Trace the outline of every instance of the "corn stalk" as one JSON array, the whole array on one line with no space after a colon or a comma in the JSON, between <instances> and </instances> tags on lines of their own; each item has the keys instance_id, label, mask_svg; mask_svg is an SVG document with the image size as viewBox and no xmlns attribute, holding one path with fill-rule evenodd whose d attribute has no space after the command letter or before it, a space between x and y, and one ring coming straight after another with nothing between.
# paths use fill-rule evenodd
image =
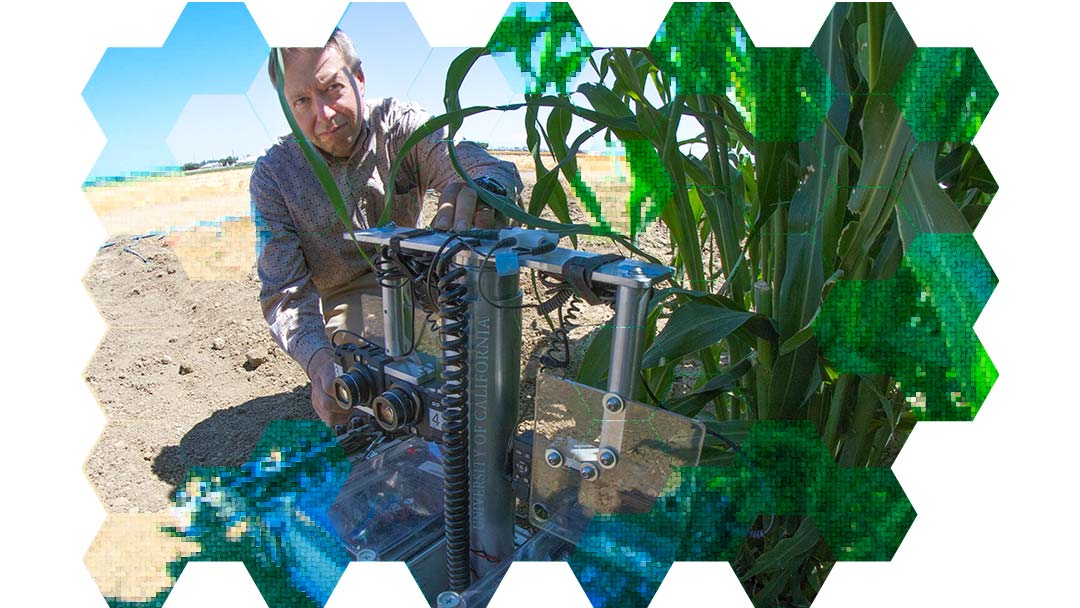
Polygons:
<instances>
[{"instance_id":1,"label":"corn stalk","mask_svg":"<svg viewBox=\"0 0 1080 608\"><path fill-rule=\"evenodd\" d=\"M841 279L886 279L895 272L914 235L920 231L961 232L973 230L997 186L969 145L919 145L887 96L912 50L898 33L903 27L889 5L869 4L836 9L827 22L817 55L838 92L814 136L797 141L766 141L752 134L761 127L745 109L765 101L759 82L750 78L753 48L728 58L732 82L727 94L678 87L663 60L646 48L583 49L593 77L570 92L560 85L552 95L539 86L515 106L460 108L460 87L474 63L498 45L463 52L447 75L445 115L434 118L423 134L446 125L451 137L469 115L525 107L524 132L537 169L531 199L524 210L481 190L482 199L524 224L571 234L603 234L644 256L634 242L645 226L633 218L626 233L616 231L576 166L577 153L592 136L620 142L640 180L649 174L648 197L630 199L658 215L671 236L673 255L664 261L677 269L673 286L656 292L651 303L642 395L656 395L660 406L700 419L711 429L732 429L761 419L812 420L835 462L846 467L886 467L914 424L910 409L891 376L842 374L830 366L814 337L813 325L831 288ZM735 566L758 605L768 605L779 597L813 597L833 562L821 543L811 543L801 519L782 518L760 542L746 548ZM610 335L600 330L586 351L577 380L603 387ZM675 379L687 361L701 372L690 392L675 393ZM569 205L574 197L595 220L589 226L571 223ZM538 74L567 74L557 54L542 56ZM706 446L706 461L729 462L732 452L719 443ZM680 125L698 125L701 131L684 142L677 138ZM794 566L773 568L772 562L798 545L799 555L785 555ZM566 21L554 21L548 37L562 40ZM568 137L576 120L585 123L585 133L572 141ZM547 208L561 223L539 219Z\"/></svg>"}]
</instances>

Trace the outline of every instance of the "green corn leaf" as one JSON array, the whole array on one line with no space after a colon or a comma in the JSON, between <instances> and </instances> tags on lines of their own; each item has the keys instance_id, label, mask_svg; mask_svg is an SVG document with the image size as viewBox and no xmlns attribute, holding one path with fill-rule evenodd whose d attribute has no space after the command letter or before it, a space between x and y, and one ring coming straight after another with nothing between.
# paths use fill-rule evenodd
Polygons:
<instances>
[{"instance_id":1,"label":"green corn leaf","mask_svg":"<svg viewBox=\"0 0 1080 608\"><path fill-rule=\"evenodd\" d=\"M648 368L662 365L716 344L744 326L755 314L703 303L699 301L689 301L678 308L673 314L650 348L642 356L642 368Z\"/></svg>"},{"instance_id":2,"label":"green corn leaf","mask_svg":"<svg viewBox=\"0 0 1080 608\"><path fill-rule=\"evenodd\" d=\"M276 47L276 91L280 105L296 141L324 191L330 200L336 214L345 231L351 231L355 229L351 216L348 211L344 199L331 174L324 158L306 138L295 119L288 104L284 91L284 85L285 77L283 71L284 62L281 49ZM374 264L367 254L358 242L354 240L357 250L370 268L374 270Z\"/></svg>"},{"instance_id":3,"label":"green corn leaf","mask_svg":"<svg viewBox=\"0 0 1080 608\"><path fill-rule=\"evenodd\" d=\"M633 113L625 102L609 89L601 84L582 83L576 91L585 95L594 110L601 114L625 121L632 120L637 124ZM624 141L643 138L638 129L612 129L619 139Z\"/></svg>"},{"instance_id":4,"label":"green corn leaf","mask_svg":"<svg viewBox=\"0 0 1080 608\"><path fill-rule=\"evenodd\" d=\"M900 185L897 217L901 236L906 251L916 235L923 232L969 232L970 228L968 222L956 205L938 184L935 174L935 160L937 153L937 144L930 143L917 145Z\"/></svg>"},{"instance_id":5,"label":"green corn leaf","mask_svg":"<svg viewBox=\"0 0 1080 608\"><path fill-rule=\"evenodd\" d=\"M610 323L600 328L593 336L583 355L576 379L580 383L600 389L606 390L606 384L610 363L612 332Z\"/></svg>"},{"instance_id":6,"label":"green corn leaf","mask_svg":"<svg viewBox=\"0 0 1080 608\"><path fill-rule=\"evenodd\" d=\"M858 220L847 228L855 230L848 242L842 244L841 265L847 275L854 276L853 271L868 259L871 247L886 227L895 209L897 181L914 149L914 138L892 99L881 97L869 97L864 108L863 117L863 163L858 182L848 204L850 210L858 214Z\"/></svg>"},{"instance_id":7,"label":"green corn leaf","mask_svg":"<svg viewBox=\"0 0 1080 608\"><path fill-rule=\"evenodd\" d=\"M339 219L346 230L352 230L354 226L341 193L331 175L326 161L313 145L303 134L290 109L284 91L284 83L285 79L282 68L284 64L281 49L275 48L277 73L276 80L277 84L276 89L278 100L292 132L307 161L313 170L322 187L328 196Z\"/></svg>"},{"instance_id":8,"label":"green corn leaf","mask_svg":"<svg viewBox=\"0 0 1080 608\"><path fill-rule=\"evenodd\" d=\"M795 572L794 566L805 560L821 538L820 534L809 518L804 518L800 526L792 536L782 539L772 548L760 556L755 562L753 567L745 574L744 578L752 577L769 572Z\"/></svg>"},{"instance_id":9,"label":"green corn leaf","mask_svg":"<svg viewBox=\"0 0 1080 608\"><path fill-rule=\"evenodd\" d=\"M753 369L753 359L746 358L733 365L723 368L716 374L709 377L705 384L692 393L669 401L665 405L665 409L690 417L696 416L713 399L722 393L729 391L736 387L739 379Z\"/></svg>"}]
</instances>

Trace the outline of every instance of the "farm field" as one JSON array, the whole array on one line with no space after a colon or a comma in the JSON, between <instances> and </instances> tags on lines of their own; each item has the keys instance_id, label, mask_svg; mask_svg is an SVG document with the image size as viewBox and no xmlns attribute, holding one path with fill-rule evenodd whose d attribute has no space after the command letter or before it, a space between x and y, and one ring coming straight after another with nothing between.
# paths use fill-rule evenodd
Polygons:
<instances>
[{"instance_id":1,"label":"farm field","mask_svg":"<svg viewBox=\"0 0 1080 608\"><path fill-rule=\"evenodd\" d=\"M310 386L304 372L272 341L258 305L259 282L255 273L254 227L247 212L249 168L149 180L88 189L86 195L108 229L108 237L85 276L84 283L110 328L85 369L85 379L107 417L107 426L86 461L84 471L110 515L85 560L101 587L136 602L152 596L159 587L162 563L192 547L171 542L159 529L168 516L171 495L191 467L237 466L244 462L271 419L316 419L310 404ZM532 309L523 311L521 413L531 410L539 357L547 350L546 325ZM578 327L570 332L574 360L582 354L588 335L611 316L609 308L584 306ZM658 222L639 238L641 248L663 259L670 249L666 228ZM519 166L526 185L526 201L532 187L532 159L525 153L507 156ZM601 252L618 251L606 238L583 237L581 248ZM429 192L420 225L426 225L438 196ZM162 549L135 563L129 556L145 554L136 546L153 546ZM577 203L570 201L574 221L585 221Z\"/></svg>"}]
</instances>

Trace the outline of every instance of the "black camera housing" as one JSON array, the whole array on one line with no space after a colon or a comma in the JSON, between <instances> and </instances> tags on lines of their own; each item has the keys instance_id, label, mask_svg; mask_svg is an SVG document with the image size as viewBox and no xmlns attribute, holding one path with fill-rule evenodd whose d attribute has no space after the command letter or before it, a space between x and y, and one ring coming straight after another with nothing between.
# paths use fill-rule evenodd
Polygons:
<instances>
[{"instance_id":1,"label":"black camera housing","mask_svg":"<svg viewBox=\"0 0 1080 608\"><path fill-rule=\"evenodd\" d=\"M334 354L338 375L334 383L335 398L343 409L349 409L371 419L386 433L392 436L411 434L441 444L443 427L443 409L441 405L440 382L436 376L419 384L410 381L407 373L395 370L394 359L386 355L382 348L372 344L343 343L335 346Z\"/></svg>"}]
</instances>

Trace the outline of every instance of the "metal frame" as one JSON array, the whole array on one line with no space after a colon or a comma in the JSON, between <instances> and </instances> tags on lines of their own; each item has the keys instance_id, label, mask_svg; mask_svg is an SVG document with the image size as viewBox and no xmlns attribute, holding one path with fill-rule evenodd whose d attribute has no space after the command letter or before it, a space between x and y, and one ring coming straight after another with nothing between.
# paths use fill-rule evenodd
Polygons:
<instances>
[{"instance_id":1,"label":"metal frame","mask_svg":"<svg viewBox=\"0 0 1080 608\"><path fill-rule=\"evenodd\" d=\"M565 262L576 257L596 257L595 253L559 248L540 255L517 254L517 269L497 273L494 258L483 264L496 241L489 239L472 250L459 252L453 263L467 270L470 321L469 396L470 541L474 549L497 561L491 562L473 553L471 566L481 577L514 553L514 496L510 481L503 476L505 449L514 435L520 379L521 314L520 267L561 275ZM616 287L616 299L608 382L599 445L570 445L568 454L560 454L560 465L578 470L586 482L597 479L602 471L618 465L626 414L625 402L636 397L648 304L652 288L673 274L669 267L623 259L597 267L590 276L592 283ZM382 308L387 356L403 357L408 345L404 279L382 284ZM412 229L391 226L346 233L345 239L377 246L388 245L393 238L402 250L435 254L452 235L439 233L408 237ZM403 380L420 382L426 376L420 367L400 359L386 368L387 373ZM511 229L499 233L536 242L539 238L557 242L557 236L537 230ZM489 302L476 294L481 284Z\"/></svg>"}]
</instances>

